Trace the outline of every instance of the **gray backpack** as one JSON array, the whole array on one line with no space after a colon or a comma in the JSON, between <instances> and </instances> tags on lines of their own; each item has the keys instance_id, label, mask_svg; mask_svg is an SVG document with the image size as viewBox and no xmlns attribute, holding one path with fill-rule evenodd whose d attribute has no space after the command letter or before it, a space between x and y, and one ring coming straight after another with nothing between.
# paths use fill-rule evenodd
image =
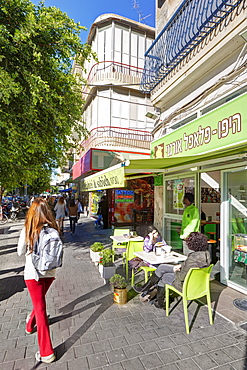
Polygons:
<instances>
[{"instance_id":1,"label":"gray backpack","mask_svg":"<svg viewBox=\"0 0 247 370\"><path fill-rule=\"evenodd\" d=\"M37 270L42 271L50 270L62 266L63 250L63 245L59 235L58 231L48 226L46 226L41 230L38 241L34 244L34 249L31 255L33 264Z\"/></svg>"}]
</instances>

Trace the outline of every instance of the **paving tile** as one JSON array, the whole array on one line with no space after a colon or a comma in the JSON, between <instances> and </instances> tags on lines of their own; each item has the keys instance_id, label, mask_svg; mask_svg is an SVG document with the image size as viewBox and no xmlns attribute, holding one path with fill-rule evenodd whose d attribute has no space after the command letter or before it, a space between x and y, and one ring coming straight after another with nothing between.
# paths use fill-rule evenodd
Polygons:
<instances>
[{"instance_id":1,"label":"paving tile","mask_svg":"<svg viewBox=\"0 0 247 370\"><path fill-rule=\"evenodd\" d=\"M236 339L230 335L229 331L228 333L225 333L218 336L215 338L218 340L223 344L226 346L231 345L237 344L236 343Z\"/></svg>"},{"instance_id":2,"label":"paving tile","mask_svg":"<svg viewBox=\"0 0 247 370\"><path fill-rule=\"evenodd\" d=\"M217 366L218 365L216 361L214 361L210 356L209 358L208 354L204 354L202 355L198 355L200 356L193 357L193 361L203 370L205 370L213 368Z\"/></svg>"},{"instance_id":3,"label":"paving tile","mask_svg":"<svg viewBox=\"0 0 247 370\"><path fill-rule=\"evenodd\" d=\"M66 362L62 363L58 361L54 362L48 365L46 369L49 370L68 370L68 363ZM87 367L86 368L87 370Z\"/></svg>"},{"instance_id":4,"label":"paving tile","mask_svg":"<svg viewBox=\"0 0 247 370\"><path fill-rule=\"evenodd\" d=\"M114 335L113 336L113 331L110 329L107 329L105 330L96 331L98 332L96 334L99 340L108 339L113 337Z\"/></svg>"},{"instance_id":5,"label":"paving tile","mask_svg":"<svg viewBox=\"0 0 247 370\"><path fill-rule=\"evenodd\" d=\"M134 333L136 334L126 335L126 339L130 345L131 344L139 343L143 341L144 341L144 340L141 334L139 333Z\"/></svg>"},{"instance_id":6,"label":"paving tile","mask_svg":"<svg viewBox=\"0 0 247 370\"><path fill-rule=\"evenodd\" d=\"M125 337L123 336L118 336L120 337L115 337L110 339L110 342L113 349L121 348L125 346L128 346L128 343Z\"/></svg>"},{"instance_id":7,"label":"paving tile","mask_svg":"<svg viewBox=\"0 0 247 370\"><path fill-rule=\"evenodd\" d=\"M173 363L181 359L179 357L174 351L170 349L168 350L163 350L158 352L158 355L164 364L166 364Z\"/></svg>"},{"instance_id":8,"label":"paving tile","mask_svg":"<svg viewBox=\"0 0 247 370\"><path fill-rule=\"evenodd\" d=\"M179 357L181 359L185 359L191 357L195 355L194 351L187 345L183 345L175 347L174 346L173 350Z\"/></svg>"},{"instance_id":9,"label":"paving tile","mask_svg":"<svg viewBox=\"0 0 247 370\"><path fill-rule=\"evenodd\" d=\"M209 347L202 341L196 341L198 342L188 343L188 345L193 351L196 355L199 355L210 351Z\"/></svg>"},{"instance_id":10,"label":"paving tile","mask_svg":"<svg viewBox=\"0 0 247 370\"><path fill-rule=\"evenodd\" d=\"M178 368L176 364L174 362L173 364L169 364L163 365L159 367L157 367L157 370L178 370Z\"/></svg>"},{"instance_id":11,"label":"paving tile","mask_svg":"<svg viewBox=\"0 0 247 370\"><path fill-rule=\"evenodd\" d=\"M112 364L104 366L102 369L103 370L123 370L123 368L121 364L122 363L115 363L117 364Z\"/></svg>"},{"instance_id":12,"label":"paving tile","mask_svg":"<svg viewBox=\"0 0 247 370\"><path fill-rule=\"evenodd\" d=\"M156 339L155 338L155 342L157 346L157 348L165 349L172 348L176 345L175 344L169 336L160 337Z\"/></svg>"},{"instance_id":13,"label":"paving tile","mask_svg":"<svg viewBox=\"0 0 247 370\"><path fill-rule=\"evenodd\" d=\"M68 370L77 370L81 369L86 370L90 369L87 358L85 357L81 357L81 358L73 360L68 361L68 363L66 364L68 368ZM93 368L93 367L94 366L90 367ZM59 367L58 369L60 370Z\"/></svg>"},{"instance_id":14,"label":"paving tile","mask_svg":"<svg viewBox=\"0 0 247 370\"><path fill-rule=\"evenodd\" d=\"M135 345L128 346L123 348L123 349L125 353L127 358L130 359L136 357L138 357L145 354L145 353L139 344L133 344Z\"/></svg>"},{"instance_id":15,"label":"paving tile","mask_svg":"<svg viewBox=\"0 0 247 370\"><path fill-rule=\"evenodd\" d=\"M109 350L113 348L112 347L109 340L99 340L101 341L94 342L93 341L92 346L95 354L96 353L97 353L109 351Z\"/></svg>"},{"instance_id":16,"label":"paving tile","mask_svg":"<svg viewBox=\"0 0 247 370\"><path fill-rule=\"evenodd\" d=\"M79 358L84 356L89 355L94 353L93 347L91 343L89 343L87 344L79 345L74 347L75 355L76 358Z\"/></svg>"},{"instance_id":17,"label":"paving tile","mask_svg":"<svg viewBox=\"0 0 247 370\"><path fill-rule=\"evenodd\" d=\"M112 332L114 336L115 337L116 337L120 336L125 335L129 336L129 332L127 328L124 326L117 326L113 328L112 327Z\"/></svg>"},{"instance_id":18,"label":"paving tile","mask_svg":"<svg viewBox=\"0 0 247 370\"><path fill-rule=\"evenodd\" d=\"M160 359L157 355L157 354L152 353L154 354L149 354L144 356L140 356L140 359L143 364L144 365L146 369L151 369L158 366L162 365L162 361Z\"/></svg>"},{"instance_id":19,"label":"paving tile","mask_svg":"<svg viewBox=\"0 0 247 370\"><path fill-rule=\"evenodd\" d=\"M143 332L144 330L143 326L139 323L135 323L137 324L126 325L126 327L128 330L130 334L136 333L139 332Z\"/></svg>"},{"instance_id":20,"label":"paving tile","mask_svg":"<svg viewBox=\"0 0 247 370\"><path fill-rule=\"evenodd\" d=\"M189 343L190 341L191 340L187 336L182 333L178 334L174 334L169 337L174 341L176 345L180 345Z\"/></svg>"},{"instance_id":21,"label":"paving tile","mask_svg":"<svg viewBox=\"0 0 247 370\"><path fill-rule=\"evenodd\" d=\"M0 363L0 370L13 370L14 368L14 366L15 362L13 361L9 361L11 362Z\"/></svg>"},{"instance_id":22,"label":"paving tile","mask_svg":"<svg viewBox=\"0 0 247 370\"><path fill-rule=\"evenodd\" d=\"M95 332L88 332L84 334L83 334L80 339L81 344L84 344L91 343L98 340L97 336Z\"/></svg>"},{"instance_id":23,"label":"paving tile","mask_svg":"<svg viewBox=\"0 0 247 370\"><path fill-rule=\"evenodd\" d=\"M23 359L25 355L25 347L20 347L22 348L15 348L14 350L8 349L6 352L6 354L4 360L6 362L13 360Z\"/></svg>"},{"instance_id":24,"label":"paving tile","mask_svg":"<svg viewBox=\"0 0 247 370\"><path fill-rule=\"evenodd\" d=\"M109 363L106 357L105 353L101 353L99 354L95 354L87 356L88 364L89 364L89 368L91 369L107 365ZM78 370L78 366L77 369L74 370Z\"/></svg>"},{"instance_id":25,"label":"paving tile","mask_svg":"<svg viewBox=\"0 0 247 370\"><path fill-rule=\"evenodd\" d=\"M224 347L224 350L233 360L237 360L241 358L246 356L246 350L244 350L244 351L239 348L238 347L237 345L233 345L233 346Z\"/></svg>"},{"instance_id":26,"label":"paving tile","mask_svg":"<svg viewBox=\"0 0 247 370\"><path fill-rule=\"evenodd\" d=\"M120 362L126 359L127 359L127 357L124 352L123 349L117 349L107 352L106 353L108 359L111 364L113 363Z\"/></svg>"},{"instance_id":27,"label":"paving tile","mask_svg":"<svg viewBox=\"0 0 247 370\"><path fill-rule=\"evenodd\" d=\"M36 364L36 360L35 360L34 356L32 357L23 359L15 361L14 368L14 370L28 370L32 369L35 365Z\"/></svg>"},{"instance_id":28,"label":"paving tile","mask_svg":"<svg viewBox=\"0 0 247 370\"><path fill-rule=\"evenodd\" d=\"M234 364L225 364L221 366L219 366L216 368L214 369L217 370L235 370L234 366L232 365ZM245 368L243 367L241 367L242 370Z\"/></svg>"},{"instance_id":29,"label":"paving tile","mask_svg":"<svg viewBox=\"0 0 247 370\"><path fill-rule=\"evenodd\" d=\"M140 360L139 358L134 358L136 359L132 359L121 362L121 363L123 370L145 370L146 368Z\"/></svg>"},{"instance_id":30,"label":"paving tile","mask_svg":"<svg viewBox=\"0 0 247 370\"><path fill-rule=\"evenodd\" d=\"M194 363L192 359L185 359L187 360L183 360L176 362L176 364L180 370L197 370L201 368L196 364Z\"/></svg>"},{"instance_id":31,"label":"paving tile","mask_svg":"<svg viewBox=\"0 0 247 370\"><path fill-rule=\"evenodd\" d=\"M148 341L158 338L159 336L156 331L157 330L152 329L150 330L144 330L141 332L142 338L143 336L144 341Z\"/></svg>"},{"instance_id":32,"label":"paving tile","mask_svg":"<svg viewBox=\"0 0 247 370\"><path fill-rule=\"evenodd\" d=\"M228 363L232 361L232 358L225 353L222 349L217 349L219 350L211 351L209 354L209 355L218 365L222 365Z\"/></svg>"},{"instance_id":33,"label":"paving tile","mask_svg":"<svg viewBox=\"0 0 247 370\"><path fill-rule=\"evenodd\" d=\"M217 338L219 337L209 337L211 338L207 338L203 339L205 338L202 339L203 343L205 343L211 350L214 349L222 348L222 342Z\"/></svg>"},{"instance_id":34,"label":"paving tile","mask_svg":"<svg viewBox=\"0 0 247 370\"><path fill-rule=\"evenodd\" d=\"M101 320L100 325L103 330L106 329L110 329L114 330L114 329L117 325L116 321L112 320L105 320L107 321L102 321Z\"/></svg>"},{"instance_id":35,"label":"paving tile","mask_svg":"<svg viewBox=\"0 0 247 370\"><path fill-rule=\"evenodd\" d=\"M234 370L243 370L247 368L247 359L245 356L245 358L237 360L238 361L231 362L231 365ZM225 366L224 364L223 366Z\"/></svg>"},{"instance_id":36,"label":"paving tile","mask_svg":"<svg viewBox=\"0 0 247 370\"><path fill-rule=\"evenodd\" d=\"M149 341L140 343L140 346L146 355L147 354L154 352L157 352L159 350L159 346L157 344L158 341L159 344L159 340L158 339L156 343L155 341Z\"/></svg>"}]
</instances>

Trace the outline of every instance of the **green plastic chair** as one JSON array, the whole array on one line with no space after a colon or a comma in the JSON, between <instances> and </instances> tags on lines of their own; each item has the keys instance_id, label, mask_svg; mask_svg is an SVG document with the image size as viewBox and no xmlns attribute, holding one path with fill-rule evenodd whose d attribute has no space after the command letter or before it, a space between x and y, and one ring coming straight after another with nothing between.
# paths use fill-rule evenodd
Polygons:
<instances>
[{"instance_id":1,"label":"green plastic chair","mask_svg":"<svg viewBox=\"0 0 247 370\"><path fill-rule=\"evenodd\" d=\"M127 246L128 242L118 243L117 242L113 240L112 249L115 253L115 249L122 248L127 248ZM114 234L112 235L117 236L121 236L125 234L128 234L129 236L130 230L128 229L120 229L122 228L118 229L116 229L118 228L114 229ZM114 254L112 257L112 261L114 262Z\"/></svg>"},{"instance_id":2,"label":"green plastic chair","mask_svg":"<svg viewBox=\"0 0 247 370\"><path fill-rule=\"evenodd\" d=\"M134 252L143 251L143 249L144 241L129 241L126 252L125 256L126 270L126 280L128 280L128 261L135 257ZM134 273L134 269L132 269L131 285L133 286L134 284L134 279L135 275Z\"/></svg>"},{"instance_id":3,"label":"green plastic chair","mask_svg":"<svg viewBox=\"0 0 247 370\"><path fill-rule=\"evenodd\" d=\"M141 266L140 269L144 271L144 275L145 279L144 277L145 284L147 282L149 277L149 273L155 271L156 269L155 267L147 266Z\"/></svg>"},{"instance_id":4,"label":"green plastic chair","mask_svg":"<svg viewBox=\"0 0 247 370\"><path fill-rule=\"evenodd\" d=\"M188 317L188 313L187 300L195 300L204 296L208 297L207 298L208 311L210 324L213 325L213 321L211 305L210 288L210 275L213 265L212 263L209 267L203 268L191 268L188 272L184 280L182 292L181 292L174 287L166 283L165 293L166 297L166 316L169 316L169 290L173 291L182 297L183 303L184 315L185 319L186 333L188 334L190 333Z\"/></svg>"}]
</instances>

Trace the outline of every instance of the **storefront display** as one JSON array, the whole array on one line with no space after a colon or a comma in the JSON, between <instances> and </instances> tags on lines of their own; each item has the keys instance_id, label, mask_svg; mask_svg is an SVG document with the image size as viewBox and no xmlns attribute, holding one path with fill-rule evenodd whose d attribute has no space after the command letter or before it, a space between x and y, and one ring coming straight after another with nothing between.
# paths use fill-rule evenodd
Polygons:
<instances>
[{"instance_id":1,"label":"storefront display","mask_svg":"<svg viewBox=\"0 0 247 370\"><path fill-rule=\"evenodd\" d=\"M113 223L133 223L134 225L138 224L147 223L151 224L153 221L154 194L153 185L153 178L151 177L141 179L136 179L127 181L127 189L115 189L112 194L114 198L112 201L112 208L114 209L114 213L111 218Z\"/></svg>"},{"instance_id":2,"label":"storefront display","mask_svg":"<svg viewBox=\"0 0 247 370\"><path fill-rule=\"evenodd\" d=\"M97 192L93 192L89 193L91 194L90 211L90 215L92 216L96 216L98 211L98 207L99 201L100 201L103 194L103 192L102 191L98 191Z\"/></svg>"}]
</instances>

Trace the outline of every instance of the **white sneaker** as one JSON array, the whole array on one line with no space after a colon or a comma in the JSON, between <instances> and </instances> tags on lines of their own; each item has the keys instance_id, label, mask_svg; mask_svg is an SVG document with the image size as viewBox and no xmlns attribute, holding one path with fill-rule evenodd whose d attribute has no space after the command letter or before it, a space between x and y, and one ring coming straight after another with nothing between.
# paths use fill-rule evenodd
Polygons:
<instances>
[{"instance_id":1,"label":"white sneaker","mask_svg":"<svg viewBox=\"0 0 247 370\"><path fill-rule=\"evenodd\" d=\"M54 353L48 356L44 356L42 357L40 356L40 352L38 351L37 353L36 351L35 358L38 362L48 363L52 363L51 362L55 361L56 358Z\"/></svg>"},{"instance_id":2,"label":"white sneaker","mask_svg":"<svg viewBox=\"0 0 247 370\"><path fill-rule=\"evenodd\" d=\"M36 324L31 332L30 332L25 329L25 333L29 335L35 332L36 326ZM28 323L30 319L31 315L31 313L29 313L26 319L26 323Z\"/></svg>"}]
</instances>

